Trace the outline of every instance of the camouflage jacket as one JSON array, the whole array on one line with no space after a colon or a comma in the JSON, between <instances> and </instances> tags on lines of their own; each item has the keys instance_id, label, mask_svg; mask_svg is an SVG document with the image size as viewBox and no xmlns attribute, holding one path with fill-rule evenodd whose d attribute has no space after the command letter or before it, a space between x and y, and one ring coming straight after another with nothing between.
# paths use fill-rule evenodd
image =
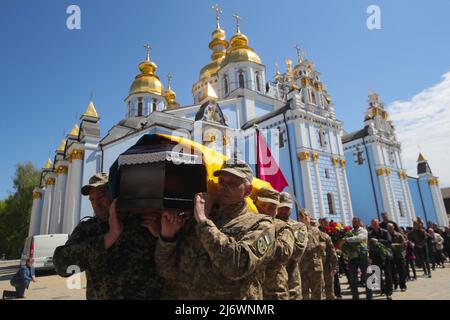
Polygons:
<instances>
[{"instance_id":1,"label":"camouflage jacket","mask_svg":"<svg viewBox=\"0 0 450 320\"><path fill-rule=\"evenodd\" d=\"M263 285L263 297L267 300L289 300L288 275L286 265L293 253L295 245L294 231L289 224L279 219L274 218L275 227L276 247L273 259L268 263L265 274L265 279Z\"/></svg>"},{"instance_id":2,"label":"camouflage jacket","mask_svg":"<svg viewBox=\"0 0 450 320\"><path fill-rule=\"evenodd\" d=\"M308 239L308 232L305 224L301 222L296 221L290 218L287 222L292 228L294 230L295 244L293 253L288 262L286 268L288 275L288 284L290 296L290 300L300 300L302 296L301 291L301 279L300 275L299 262L304 253L307 245Z\"/></svg>"},{"instance_id":3,"label":"camouflage jacket","mask_svg":"<svg viewBox=\"0 0 450 320\"><path fill-rule=\"evenodd\" d=\"M304 253L300 261L300 269L301 273L311 271L323 271L323 263L322 261L323 251L320 247L320 241L318 233L311 227L307 225L308 235L308 240L306 248Z\"/></svg>"},{"instance_id":4,"label":"camouflage jacket","mask_svg":"<svg viewBox=\"0 0 450 320\"><path fill-rule=\"evenodd\" d=\"M109 230L108 224L100 222L96 217L79 223L70 236L65 245L56 248L53 259L56 271L60 276L67 277L71 275L69 266L78 266L80 271L86 271L87 284L86 293L87 299L160 299L163 280L157 274L154 259L154 252L157 240L145 227L141 226L139 215L125 214L121 216L124 228L123 232L117 241L106 251L104 244L104 236Z\"/></svg>"},{"instance_id":5,"label":"camouflage jacket","mask_svg":"<svg viewBox=\"0 0 450 320\"><path fill-rule=\"evenodd\" d=\"M324 254L322 258L323 264L325 270L330 270L337 267L338 261L338 257L331 238L328 234L319 230L319 238L321 242L325 242L326 246Z\"/></svg>"},{"instance_id":6,"label":"camouflage jacket","mask_svg":"<svg viewBox=\"0 0 450 320\"><path fill-rule=\"evenodd\" d=\"M170 242L159 239L156 248L155 259L159 272L165 279L170 292L165 291L165 297L180 299L262 299L262 285L266 264L273 256L275 245L275 228L272 218L250 212L245 203L237 205L224 206L213 211L208 219L203 223L197 223L192 219L188 221L174 241Z\"/></svg>"}]
</instances>

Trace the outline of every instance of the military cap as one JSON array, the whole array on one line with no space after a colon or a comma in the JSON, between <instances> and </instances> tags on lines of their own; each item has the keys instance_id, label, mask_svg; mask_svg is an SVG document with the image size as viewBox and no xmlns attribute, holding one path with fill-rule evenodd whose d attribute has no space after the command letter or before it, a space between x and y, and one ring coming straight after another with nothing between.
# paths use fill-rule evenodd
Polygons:
<instances>
[{"instance_id":1,"label":"military cap","mask_svg":"<svg viewBox=\"0 0 450 320\"><path fill-rule=\"evenodd\" d=\"M108 183L108 175L105 173L99 172L101 173L97 173L89 179L89 184L86 185L81 188L81 193L84 195L89 195L91 188L94 188L109 184Z\"/></svg>"},{"instance_id":2,"label":"military cap","mask_svg":"<svg viewBox=\"0 0 450 320\"><path fill-rule=\"evenodd\" d=\"M280 204L280 194L276 190L266 187L262 187L258 192L256 196L256 200L263 202L269 202L278 205Z\"/></svg>"},{"instance_id":3,"label":"military cap","mask_svg":"<svg viewBox=\"0 0 450 320\"><path fill-rule=\"evenodd\" d=\"M288 207L292 209L293 207L293 205L290 194L286 192L281 192L280 195L280 203L279 207Z\"/></svg>"},{"instance_id":4,"label":"military cap","mask_svg":"<svg viewBox=\"0 0 450 320\"><path fill-rule=\"evenodd\" d=\"M248 164L241 160L235 159L230 159L223 163L223 164L220 170L216 170L213 174L215 175L213 176L218 176L223 173L226 172L238 177L246 180L250 183L251 183L253 178L253 174L252 170Z\"/></svg>"}]
</instances>

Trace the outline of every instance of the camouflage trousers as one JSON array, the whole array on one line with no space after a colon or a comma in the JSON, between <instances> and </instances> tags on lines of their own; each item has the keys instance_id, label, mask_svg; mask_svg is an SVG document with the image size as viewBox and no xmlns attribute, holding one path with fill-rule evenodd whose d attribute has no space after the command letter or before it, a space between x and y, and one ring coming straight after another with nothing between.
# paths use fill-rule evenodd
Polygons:
<instances>
[{"instance_id":1,"label":"camouflage trousers","mask_svg":"<svg viewBox=\"0 0 450 320\"><path fill-rule=\"evenodd\" d=\"M324 286L324 282L323 271L305 270L301 270L301 276L302 296L303 300L322 300L323 298L322 294Z\"/></svg>"},{"instance_id":2,"label":"camouflage trousers","mask_svg":"<svg viewBox=\"0 0 450 320\"><path fill-rule=\"evenodd\" d=\"M325 299L329 300L333 300L335 299L334 288L334 276L331 274L332 270L327 268L324 271L324 283Z\"/></svg>"}]
</instances>

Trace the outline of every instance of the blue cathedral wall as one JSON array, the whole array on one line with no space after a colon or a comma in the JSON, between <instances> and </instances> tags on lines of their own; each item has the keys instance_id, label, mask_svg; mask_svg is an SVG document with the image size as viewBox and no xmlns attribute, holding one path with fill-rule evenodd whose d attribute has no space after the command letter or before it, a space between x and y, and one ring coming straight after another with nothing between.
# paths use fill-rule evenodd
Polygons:
<instances>
[{"instance_id":1,"label":"blue cathedral wall","mask_svg":"<svg viewBox=\"0 0 450 320\"><path fill-rule=\"evenodd\" d=\"M345 151L346 162L347 164L346 169L349 188L353 211L353 215L362 219L364 224L369 224L370 220L374 218L378 218L378 214L375 195L373 189L381 196L378 185L372 182L368 161L371 161L371 157L366 154L366 150L363 151L364 155L364 159L366 159L362 165L355 163L352 149Z\"/></svg>"},{"instance_id":2,"label":"blue cathedral wall","mask_svg":"<svg viewBox=\"0 0 450 320\"><path fill-rule=\"evenodd\" d=\"M397 171L392 171L392 173L390 177L392 187L394 195L395 205L395 210L398 212L399 222L400 225L410 225L409 219L407 213L407 206L403 192L400 179L398 175ZM403 214L401 216L400 214L400 210L398 206L398 201L401 201L403 210Z\"/></svg>"},{"instance_id":3,"label":"blue cathedral wall","mask_svg":"<svg viewBox=\"0 0 450 320\"><path fill-rule=\"evenodd\" d=\"M427 179L418 179L418 182L420 193L421 194L425 209L425 213L427 220L425 221L431 221L435 223L437 223L438 222L436 210L434 206L433 200L430 187L428 183Z\"/></svg>"},{"instance_id":4,"label":"blue cathedral wall","mask_svg":"<svg viewBox=\"0 0 450 320\"><path fill-rule=\"evenodd\" d=\"M408 184L409 186L412 199L416 216L421 217L423 221L427 221L428 220L426 214L424 206L424 203L422 202L421 195L419 188L418 179L410 177L408 177Z\"/></svg>"}]
</instances>

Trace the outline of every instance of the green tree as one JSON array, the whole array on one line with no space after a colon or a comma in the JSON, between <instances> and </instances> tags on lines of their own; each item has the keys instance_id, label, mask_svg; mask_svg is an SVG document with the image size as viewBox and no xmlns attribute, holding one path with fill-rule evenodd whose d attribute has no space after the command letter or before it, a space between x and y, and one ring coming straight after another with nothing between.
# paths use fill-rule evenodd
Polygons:
<instances>
[{"instance_id":1,"label":"green tree","mask_svg":"<svg viewBox=\"0 0 450 320\"><path fill-rule=\"evenodd\" d=\"M31 215L32 201L33 203L32 195L33 189L39 184L40 176L40 171L34 167L32 163L28 162L29 163L17 164L15 174L13 180L14 192L6 199L0 202L0 257L4 254L7 259L16 259L20 257L20 253L24 242L28 234L29 224Z\"/></svg>"}]
</instances>

